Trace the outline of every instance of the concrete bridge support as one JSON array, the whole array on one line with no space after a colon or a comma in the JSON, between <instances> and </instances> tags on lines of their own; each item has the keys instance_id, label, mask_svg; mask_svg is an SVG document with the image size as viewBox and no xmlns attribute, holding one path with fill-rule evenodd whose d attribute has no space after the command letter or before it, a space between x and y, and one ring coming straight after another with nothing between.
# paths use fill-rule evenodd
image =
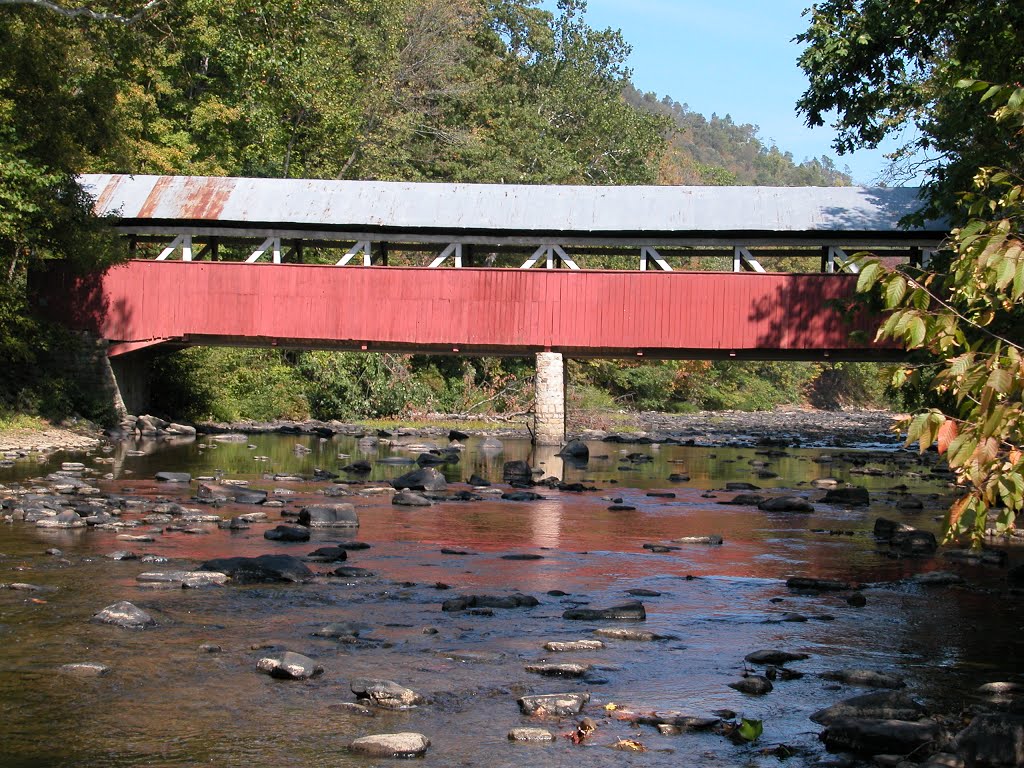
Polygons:
<instances>
[{"instance_id":1,"label":"concrete bridge support","mask_svg":"<svg viewBox=\"0 0 1024 768\"><path fill-rule=\"evenodd\" d=\"M147 413L150 403L150 389L149 378L152 355L146 352L138 351L109 358L109 384L115 412L120 419L129 414L138 415Z\"/></svg>"},{"instance_id":2,"label":"concrete bridge support","mask_svg":"<svg viewBox=\"0 0 1024 768\"><path fill-rule=\"evenodd\" d=\"M542 352L536 353L534 441L536 445L562 445L565 441L565 419L566 415L565 402L565 362L561 353Z\"/></svg>"}]
</instances>

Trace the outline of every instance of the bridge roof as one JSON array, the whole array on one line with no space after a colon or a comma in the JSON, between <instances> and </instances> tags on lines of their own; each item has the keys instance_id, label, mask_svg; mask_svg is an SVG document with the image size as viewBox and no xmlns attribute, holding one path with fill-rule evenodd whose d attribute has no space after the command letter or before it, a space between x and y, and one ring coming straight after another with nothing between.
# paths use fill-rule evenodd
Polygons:
<instances>
[{"instance_id":1,"label":"bridge roof","mask_svg":"<svg viewBox=\"0 0 1024 768\"><path fill-rule=\"evenodd\" d=\"M583 236L632 234L656 237L739 234L783 235L860 234L897 238L946 233L949 224L935 220L920 228L904 229L899 220L922 207L917 188L642 186L562 186L469 184L96 174L81 176L82 186L95 197L97 214L116 214L124 224L187 223L241 230L271 227L294 230L529 235L552 234Z\"/></svg>"}]
</instances>

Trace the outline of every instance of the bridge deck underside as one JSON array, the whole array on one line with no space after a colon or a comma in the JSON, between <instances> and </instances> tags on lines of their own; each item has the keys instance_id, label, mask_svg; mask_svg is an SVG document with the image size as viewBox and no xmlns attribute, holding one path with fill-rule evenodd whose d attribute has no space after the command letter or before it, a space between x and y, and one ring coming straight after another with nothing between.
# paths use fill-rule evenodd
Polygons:
<instances>
[{"instance_id":1,"label":"bridge deck underside","mask_svg":"<svg viewBox=\"0 0 1024 768\"><path fill-rule=\"evenodd\" d=\"M470 269L380 268L341 269L310 265L132 261L111 269L104 275L81 279L50 272L36 289L51 313L75 327L94 331L126 351L153 341L176 345L248 345L384 351L517 355L549 350L575 357L804 359L863 360L898 356L898 351L851 339L851 331L860 330L873 337L873 318L838 307L853 298L856 276L824 275Z\"/></svg>"}]
</instances>

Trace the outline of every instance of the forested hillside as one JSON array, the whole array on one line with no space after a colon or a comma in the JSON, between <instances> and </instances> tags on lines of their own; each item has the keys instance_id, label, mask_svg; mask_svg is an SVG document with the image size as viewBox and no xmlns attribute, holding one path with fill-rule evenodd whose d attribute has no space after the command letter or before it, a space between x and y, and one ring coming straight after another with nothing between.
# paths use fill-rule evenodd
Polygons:
<instances>
[{"instance_id":1,"label":"forested hillside","mask_svg":"<svg viewBox=\"0 0 1024 768\"><path fill-rule=\"evenodd\" d=\"M141 3L99 0L85 9L13 0L0 10L0 263L0 357L9 362L0 373L0 409L102 415L100 406L52 367L53 352L74 341L29 317L25 296L26 271L51 259L68 260L90 271L125 255L88 215L89 204L74 186L74 174L87 171L432 181L604 184L849 184L826 157L797 163L783 149L762 145L753 126L692 114L684 105L634 90L626 67L629 45L618 32L588 27L584 0L560 0L558 14L547 13L533 0L196 0ZM194 349L162 359L158 380L165 409L176 416L198 418L346 417L422 411L516 411L529 405L532 361L462 360L329 353ZM648 367L596 362L571 367L578 403L654 407L762 407L801 398L817 366L672 363Z\"/></svg>"}]
</instances>

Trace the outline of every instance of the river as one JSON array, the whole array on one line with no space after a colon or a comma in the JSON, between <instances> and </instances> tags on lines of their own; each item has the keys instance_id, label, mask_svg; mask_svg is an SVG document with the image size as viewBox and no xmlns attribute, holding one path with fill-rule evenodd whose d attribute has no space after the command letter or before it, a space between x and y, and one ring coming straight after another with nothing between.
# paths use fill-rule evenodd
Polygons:
<instances>
[{"instance_id":1,"label":"river","mask_svg":"<svg viewBox=\"0 0 1024 768\"><path fill-rule=\"evenodd\" d=\"M100 499L128 499L119 518L130 523L169 501L227 518L263 509L271 519L234 532L208 522L183 529L145 523L129 529L46 529L18 521L0 527L0 581L28 583L40 591L0 590L0 716L5 766L362 766L387 763L350 754L346 746L359 735L416 731L431 739L425 766L688 766L779 765L772 747L787 745L790 766L818 765L827 758L809 713L867 690L824 680L826 670L861 668L900 675L913 695L937 713L955 713L974 700L980 683L1022 679L1021 600L1007 588L1005 568L963 564L941 556L907 556L875 541L874 519L885 516L938 534L951 491L929 460L904 451L747 446L625 445L592 441L587 465L566 464L550 450L537 453L523 440L505 440L503 453L478 451L479 439L469 438L459 462L440 467L455 492L473 472L501 488L503 463L520 458L564 481L596 489L580 492L534 487L543 498L526 502L500 500L440 501L429 507L394 506L389 495L360 495L412 468L391 462L418 456L401 446L368 447L351 437L252 435L235 444L207 439L117 444L104 450L0 468L7 515L65 461L81 461ZM199 589L155 589L135 579L144 571L190 569L214 557L283 553L303 556L317 547L355 539L370 547L349 552L346 564L371 570L371 577L321 576L308 584L238 585ZM630 714L655 712L707 716L726 710L764 724L757 742L736 744L715 730L669 735L631 721ZM352 501L361 521L358 530L314 529L309 543L268 542L262 534L306 504ZM598 729L578 746L569 739L577 718L541 721L521 715L516 700L527 693L590 692L586 710ZM283 506L201 505L192 500L198 484L156 482L159 470L247 482ZM753 666L743 656L770 647L809 655L786 666L803 675L775 681L773 692L755 697L728 687ZM406 711L355 712L350 684L357 678L391 679L420 693L427 703ZM814 502L813 513L769 513L749 505L729 506L726 482L756 483L767 494L793 493ZM307 681L281 681L256 672L257 659L276 649L312 656L326 672ZM641 628L669 638L649 642L606 640L604 649L561 655L544 650L547 641L590 639L603 625ZM458 595L507 595L516 591L539 598L537 607L443 613L442 602ZM566 609L606 607L641 598L648 618L640 625L563 619ZM158 626L136 631L89 622L97 610L125 599L153 614ZM870 506L824 505L814 481L826 477L869 489ZM861 583L865 606L848 603L851 592L800 592L785 586L793 575ZM582 679L550 679L524 669L537 661L574 661L592 666ZM507 739L512 727L545 726L557 739L549 744L520 744ZM357 621L360 635L343 642L313 635L325 623ZM308 480L318 468L340 474L350 497L324 499L331 482ZM110 673L90 678L60 673L60 665L84 661L106 664ZM924 586L912 577L941 569L965 578L963 585ZM168 560L157 563L107 557L126 549ZM373 467L368 475L346 474L339 469L361 458ZM724 537L719 546L671 541L713 534ZM611 749L622 738L642 743L646 753ZM152 533L153 542L125 542L123 534ZM907 497L921 500L921 509L906 509ZM309 564L322 575L335 565Z\"/></svg>"}]
</instances>

